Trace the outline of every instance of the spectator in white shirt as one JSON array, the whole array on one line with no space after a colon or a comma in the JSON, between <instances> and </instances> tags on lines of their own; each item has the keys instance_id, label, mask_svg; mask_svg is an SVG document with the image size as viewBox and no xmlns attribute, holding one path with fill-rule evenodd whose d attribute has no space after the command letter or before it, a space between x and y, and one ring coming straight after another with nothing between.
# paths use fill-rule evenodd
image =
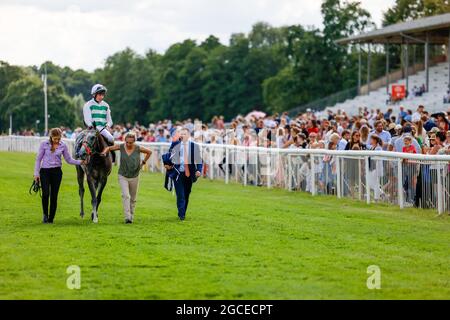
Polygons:
<instances>
[{"instance_id":1,"label":"spectator in white shirt","mask_svg":"<svg viewBox=\"0 0 450 320\"><path fill-rule=\"evenodd\" d=\"M422 114L424 110L424 106L422 105L420 105L417 109L417 111L413 113L412 118L412 122L416 122L420 120L421 120Z\"/></svg>"},{"instance_id":2,"label":"spectator in white shirt","mask_svg":"<svg viewBox=\"0 0 450 320\"><path fill-rule=\"evenodd\" d=\"M375 122L375 130L372 131L369 135L367 148L370 149L371 147L371 135L375 134L382 140L382 144L383 150L386 150L389 144L391 139L391 135L388 131L384 130L383 131L384 127L383 121L379 120Z\"/></svg>"},{"instance_id":3,"label":"spectator in white shirt","mask_svg":"<svg viewBox=\"0 0 450 320\"><path fill-rule=\"evenodd\" d=\"M350 132L349 130L344 130L342 133L342 137L338 144L337 149L338 150L345 150L345 149L350 138L351 133Z\"/></svg>"}]
</instances>

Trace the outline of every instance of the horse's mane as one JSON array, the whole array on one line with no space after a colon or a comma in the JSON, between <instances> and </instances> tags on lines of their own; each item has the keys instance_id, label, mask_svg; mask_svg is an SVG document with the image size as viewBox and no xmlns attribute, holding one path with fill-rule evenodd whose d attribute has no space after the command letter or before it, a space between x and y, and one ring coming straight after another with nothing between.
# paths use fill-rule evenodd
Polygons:
<instances>
[{"instance_id":1,"label":"horse's mane","mask_svg":"<svg viewBox=\"0 0 450 320\"><path fill-rule=\"evenodd\" d=\"M97 135L97 142L96 151L101 152L107 147L107 145L103 136L99 133Z\"/></svg>"}]
</instances>

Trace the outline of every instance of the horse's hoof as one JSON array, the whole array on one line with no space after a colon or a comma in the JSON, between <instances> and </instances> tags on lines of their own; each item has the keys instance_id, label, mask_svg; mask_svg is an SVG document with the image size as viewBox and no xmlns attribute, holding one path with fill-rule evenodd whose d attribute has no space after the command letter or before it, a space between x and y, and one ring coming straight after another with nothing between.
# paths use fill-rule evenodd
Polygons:
<instances>
[{"instance_id":1,"label":"horse's hoof","mask_svg":"<svg viewBox=\"0 0 450 320\"><path fill-rule=\"evenodd\" d=\"M84 217L84 213L80 213L80 216L83 220Z\"/></svg>"},{"instance_id":2,"label":"horse's hoof","mask_svg":"<svg viewBox=\"0 0 450 320\"><path fill-rule=\"evenodd\" d=\"M98 218L97 217L93 219L93 223L96 223L94 224L98 223Z\"/></svg>"}]
</instances>

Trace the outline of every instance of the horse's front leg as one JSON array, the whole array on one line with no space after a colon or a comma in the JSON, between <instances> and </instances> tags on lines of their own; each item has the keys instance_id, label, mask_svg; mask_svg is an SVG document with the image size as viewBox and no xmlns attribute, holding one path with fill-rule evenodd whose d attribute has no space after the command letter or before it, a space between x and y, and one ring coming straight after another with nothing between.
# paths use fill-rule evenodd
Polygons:
<instances>
[{"instance_id":1,"label":"horse's front leg","mask_svg":"<svg viewBox=\"0 0 450 320\"><path fill-rule=\"evenodd\" d=\"M81 166L76 166L77 174L77 178L79 187L80 205L80 217L83 218L84 218L84 191L85 193L84 184L84 172Z\"/></svg>"},{"instance_id":2,"label":"horse's front leg","mask_svg":"<svg viewBox=\"0 0 450 320\"><path fill-rule=\"evenodd\" d=\"M96 210L97 208L97 215L98 213L98 209L102 199L102 194L106 185L107 181L107 178L105 177L100 180L97 191L97 205Z\"/></svg>"},{"instance_id":3,"label":"horse's front leg","mask_svg":"<svg viewBox=\"0 0 450 320\"><path fill-rule=\"evenodd\" d=\"M88 184L91 195L91 199L92 209L91 218L94 223L97 223L98 221L97 206L97 201L96 192L95 183L91 178L90 180L88 176Z\"/></svg>"}]
</instances>

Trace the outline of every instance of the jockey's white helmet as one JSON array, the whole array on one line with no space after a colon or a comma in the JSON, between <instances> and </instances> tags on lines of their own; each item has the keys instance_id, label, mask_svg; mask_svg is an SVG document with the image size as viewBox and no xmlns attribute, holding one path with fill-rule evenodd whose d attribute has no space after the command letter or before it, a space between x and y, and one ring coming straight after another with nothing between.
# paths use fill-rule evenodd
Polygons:
<instances>
[{"instance_id":1,"label":"jockey's white helmet","mask_svg":"<svg viewBox=\"0 0 450 320\"><path fill-rule=\"evenodd\" d=\"M95 96L96 93L103 91L106 93L107 92L107 88L101 84L96 84L92 87L91 91L91 95Z\"/></svg>"}]
</instances>

